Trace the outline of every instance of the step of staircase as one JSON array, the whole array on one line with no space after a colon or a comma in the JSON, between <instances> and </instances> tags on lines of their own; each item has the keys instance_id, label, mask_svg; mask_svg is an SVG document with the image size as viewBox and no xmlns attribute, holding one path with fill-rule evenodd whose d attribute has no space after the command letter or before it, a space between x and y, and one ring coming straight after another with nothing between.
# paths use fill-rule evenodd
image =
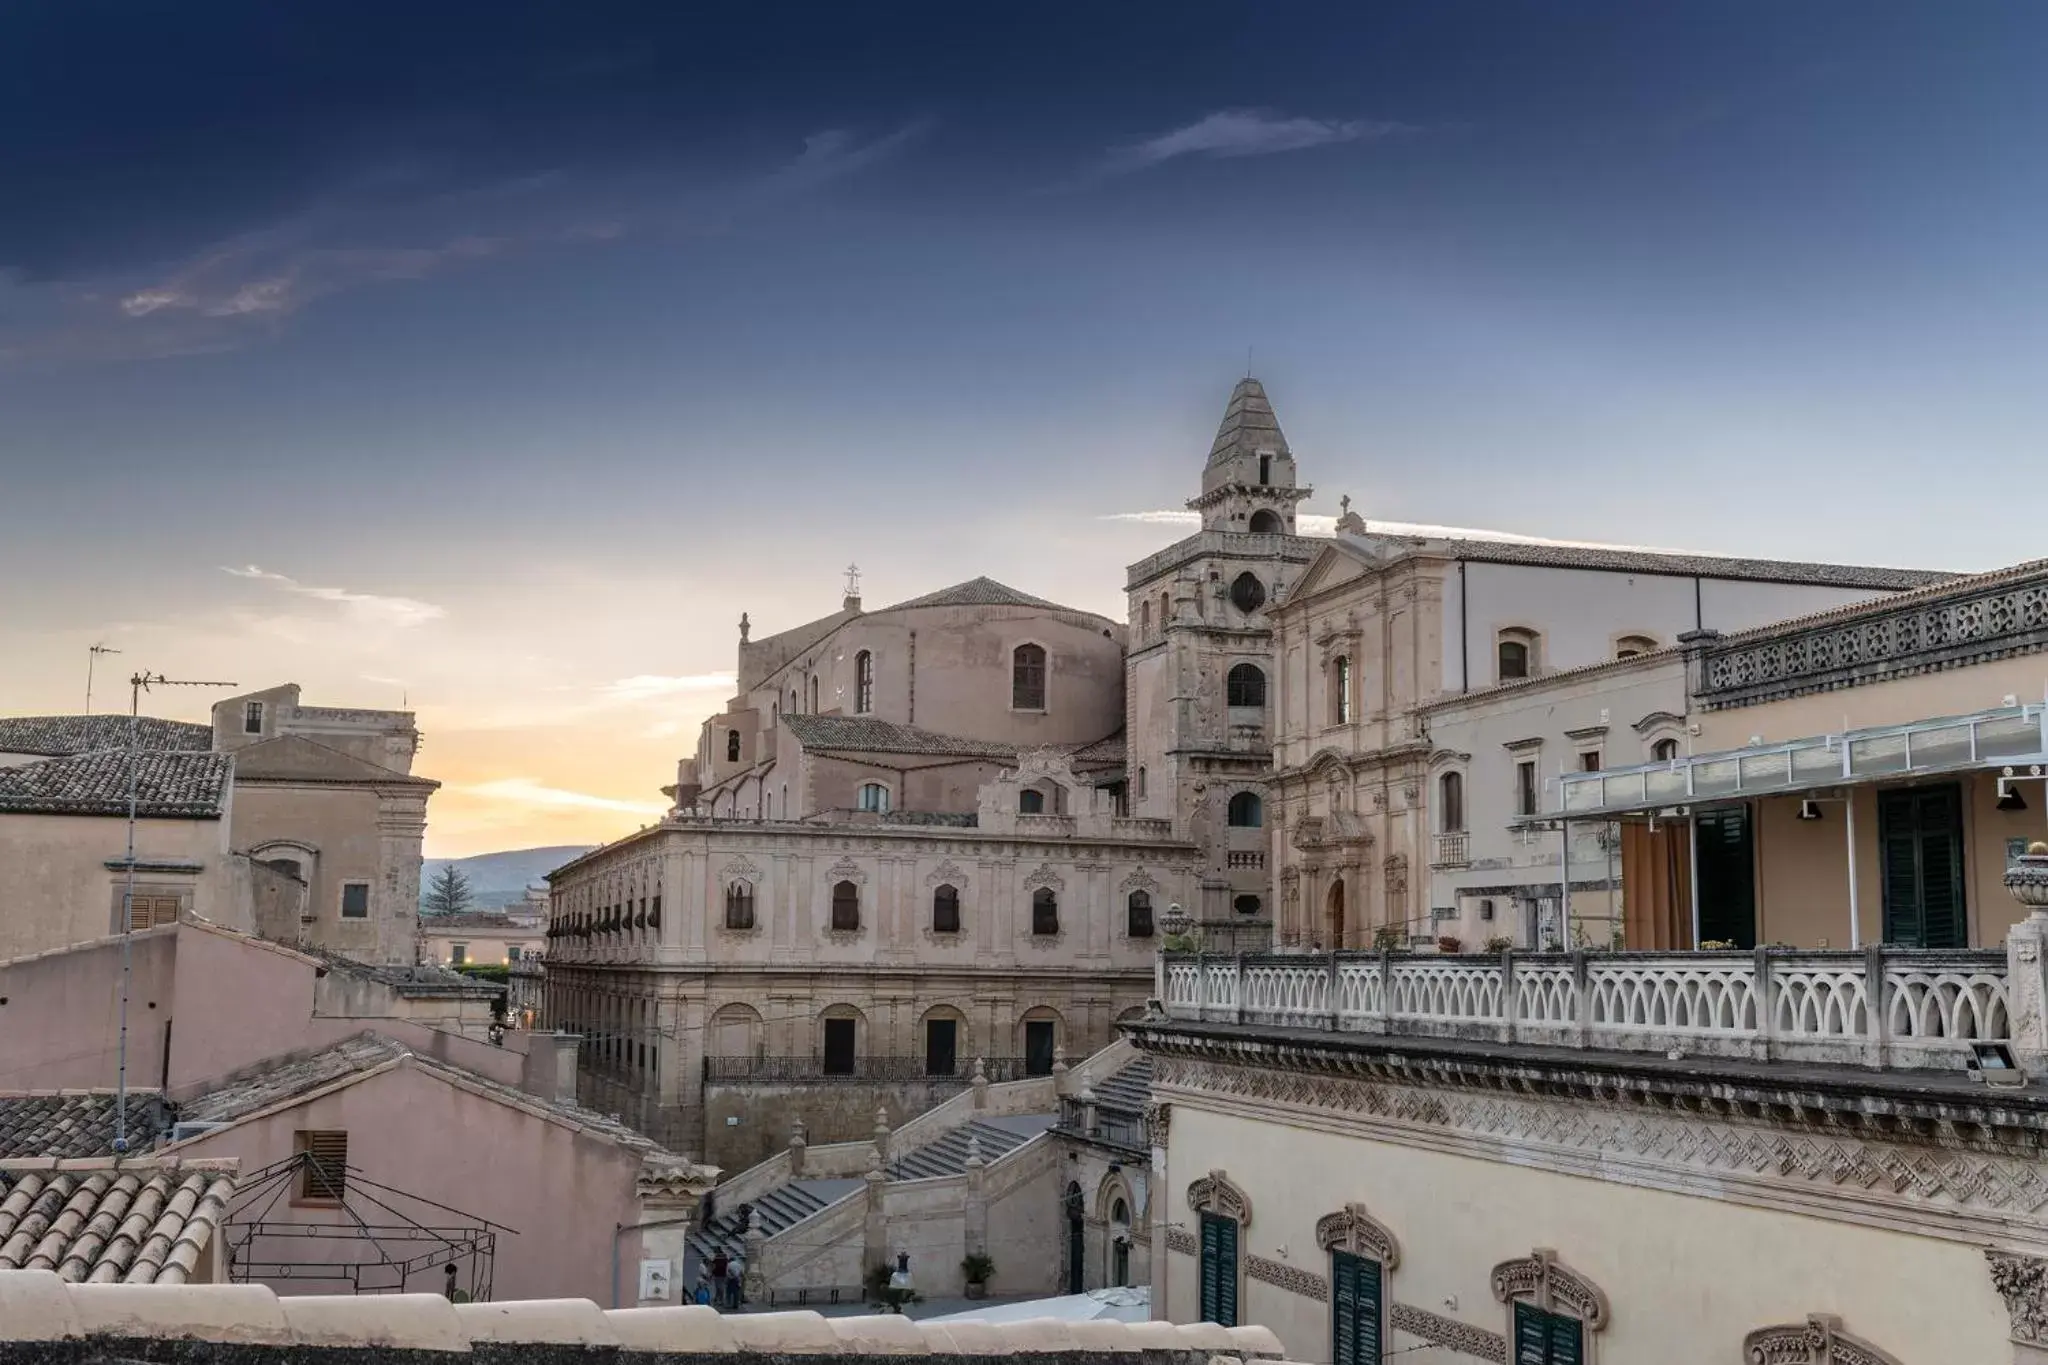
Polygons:
<instances>
[{"instance_id":1,"label":"step of staircase","mask_svg":"<svg viewBox=\"0 0 2048 1365\"><path fill-rule=\"evenodd\" d=\"M1127 1111L1142 1112L1150 1097L1153 1075L1153 1062L1149 1056L1144 1056L1111 1075L1093 1087L1098 1104L1104 1107Z\"/></svg>"},{"instance_id":2,"label":"step of staircase","mask_svg":"<svg viewBox=\"0 0 2048 1365\"><path fill-rule=\"evenodd\" d=\"M957 1175L965 1173L970 1140L978 1144L983 1161L990 1164L1056 1124L1056 1113L973 1120L889 1164L886 1171L891 1180L913 1180Z\"/></svg>"},{"instance_id":3,"label":"step of staircase","mask_svg":"<svg viewBox=\"0 0 2048 1365\"><path fill-rule=\"evenodd\" d=\"M831 1205L863 1184L859 1179L797 1180L765 1192L752 1203L753 1225L770 1237ZM708 1262L720 1249L735 1257L744 1253L743 1216L738 1206L730 1209L720 1208L704 1228L690 1235L687 1242Z\"/></svg>"}]
</instances>

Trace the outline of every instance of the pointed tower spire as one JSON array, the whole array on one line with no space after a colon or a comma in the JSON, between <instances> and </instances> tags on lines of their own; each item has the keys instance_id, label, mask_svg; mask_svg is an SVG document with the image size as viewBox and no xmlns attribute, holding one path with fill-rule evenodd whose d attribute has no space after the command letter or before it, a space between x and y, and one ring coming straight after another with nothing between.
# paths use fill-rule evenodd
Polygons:
<instances>
[{"instance_id":1,"label":"pointed tower spire","mask_svg":"<svg viewBox=\"0 0 2048 1365\"><path fill-rule=\"evenodd\" d=\"M1203 472L1201 495L1187 505L1203 514L1203 530L1271 534L1295 533L1295 503L1309 496L1312 490L1296 486L1296 464L1272 405L1261 382L1249 374L1234 386Z\"/></svg>"}]
</instances>

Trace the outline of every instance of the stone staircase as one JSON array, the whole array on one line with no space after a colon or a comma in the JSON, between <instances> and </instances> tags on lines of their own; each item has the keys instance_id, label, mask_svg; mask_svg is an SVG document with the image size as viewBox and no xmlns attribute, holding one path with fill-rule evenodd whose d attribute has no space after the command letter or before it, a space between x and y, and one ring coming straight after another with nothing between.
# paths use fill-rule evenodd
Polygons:
<instances>
[{"instance_id":1,"label":"stone staircase","mask_svg":"<svg viewBox=\"0 0 2048 1365\"><path fill-rule=\"evenodd\" d=\"M1150 1098L1153 1076L1153 1059L1148 1055L1141 1055L1139 1059L1119 1070L1093 1087L1098 1105L1105 1108L1142 1114Z\"/></svg>"},{"instance_id":2,"label":"stone staircase","mask_svg":"<svg viewBox=\"0 0 2048 1365\"><path fill-rule=\"evenodd\" d=\"M884 1169L890 1180L913 1180L965 1174L970 1141L977 1144L983 1161L990 1164L1056 1124L1058 1115L1054 1113L976 1119L949 1131L935 1141L910 1152Z\"/></svg>"},{"instance_id":3,"label":"stone staircase","mask_svg":"<svg viewBox=\"0 0 2048 1365\"><path fill-rule=\"evenodd\" d=\"M750 1207L754 1225L770 1237L820 1211L863 1186L860 1178L798 1179L765 1192L749 1205L742 1205L727 1209L720 1206L704 1228L691 1234L686 1242L707 1263L721 1249L734 1259L744 1254L743 1208Z\"/></svg>"}]
</instances>

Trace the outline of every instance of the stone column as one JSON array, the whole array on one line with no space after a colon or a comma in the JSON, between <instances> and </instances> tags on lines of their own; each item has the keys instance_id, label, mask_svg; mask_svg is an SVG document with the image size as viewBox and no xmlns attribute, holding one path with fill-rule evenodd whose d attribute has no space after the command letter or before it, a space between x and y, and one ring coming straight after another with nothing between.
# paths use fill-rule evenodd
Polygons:
<instances>
[{"instance_id":1,"label":"stone column","mask_svg":"<svg viewBox=\"0 0 2048 1365\"><path fill-rule=\"evenodd\" d=\"M373 908L379 920L374 960L385 964L414 964L419 952L417 912L423 840L426 824L426 798L415 794L412 788L379 790L378 799L379 876L377 889L383 902Z\"/></svg>"},{"instance_id":2,"label":"stone column","mask_svg":"<svg viewBox=\"0 0 2048 1365\"><path fill-rule=\"evenodd\" d=\"M2027 919L2009 929L2006 940L2008 1005L2012 1047L2021 1068L2036 1075L2048 1070L2048 843L2034 842L2006 873L2003 882L2014 898L2031 910Z\"/></svg>"},{"instance_id":3,"label":"stone column","mask_svg":"<svg viewBox=\"0 0 2048 1365\"><path fill-rule=\"evenodd\" d=\"M662 888L662 920L659 930L661 959L673 961L680 956L689 961L700 962L706 960L705 855L701 852L672 849L663 861Z\"/></svg>"}]
</instances>

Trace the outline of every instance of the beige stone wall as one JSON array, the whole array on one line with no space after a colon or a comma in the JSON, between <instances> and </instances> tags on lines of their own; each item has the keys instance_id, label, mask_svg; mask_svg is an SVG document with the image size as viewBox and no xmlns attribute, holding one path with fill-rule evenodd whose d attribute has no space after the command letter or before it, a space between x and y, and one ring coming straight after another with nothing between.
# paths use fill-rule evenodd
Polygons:
<instances>
[{"instance_id":1,"label":"beige stone wall","mask_svg":"<svg viewBox=\"0 0 2048 1365\"><path fill-rule=\"evenodd\" d=\"M1724 710L1704 711L1695 717L1702 729L1697 745L1700 753L1743 747L1754 737L1772 743L1839 732L1844 729L1899 724L1971 713L2003 705L2009 695L2024 703L2040 702L2048 688L2048 660L2037 654Z\"/></svg>"},{"instance_id":2,"label":"beige stone wall","mask_svg":"<svg viewBox=\"0 0 2048 1365\"><path fill-rule=\"evenodd\" d=\"M453 945L462 944L466 950L465 962L476 964L503 964L511 960L508 949L519 947L522 958L542 954L545 950L545 939L540 929L522 932L506 932L488 929L472 930L430 928L423 931L428 960L445 965L453 963Z\"/></svg>"},{"instance_id":3,"label":"beige stone wall","mask_svg":"<svg viewBox=\"0 0 2048 1365\"><path fill-rule=\"evenodd\" d=\"M300 863L308 886L307 942L372 961L394 963L412 961L427 797L421 790L366 785L237 779L232 812L233 847L261 860L288 859ZM344 888L355 881L369 885L369 914L359 919L342 916Z\"/></svg>"},{"instance_id":4,"label":"beige stone wall","mask_svg":"<svg viewBox=\"0 0 2048 1365\"><path fill-rule=\"evenodd\" d=\"M1167 1223L1188 1230L1198 1225L1186 1199L1189 1183L1219 1169L1250 1195L1253 1218L1241 1234L1240 1252L1326 1277L1329 1263L1316 1242L1316 1221L1356 1201L1399 1240L1401 1261L1389 1280L1390 1300L1502 1336L1508 1332L1508 1311L1492 1294L1488 1276L1495 1265L1543 1247L1606 1292L1612 1325L1591 1336L1588 1360L1597 1364L1720 1365L1738 1359L1746 1332L1820 1313L1839 1314L1846 1330L1908 1361L1996 1362L2011 1359L2004 1303L1992 1289L1981 1250L1968 1242L1721 1202L1707 1189L1691 1196L1532 1169L1501 1160L1352 1137L1296 1124L1211 1111L1180 1095L1174 1101L1163 1191ZM1243 1285L1241 1320L1268 1326L1280 1336L1292 1361L1330 1361L1329 1305L1257 1277ZM1198 1314L1197 1256L1165 1251L1165 1303L1154 1303L1155 1315L1186 1322ZM1425 1338L1399 1329L1389 1334L1389 1350L1424 1350Z\"/></svg>"},{"instance_id":5,"label":"beige stone wall","mask_svg":"<svg viewBox=\"0 0 2048 1365\"><path fill-rule=\"evenodd\" d=\"M105 864L126 858L126 821L117 817L9 814L0 817L0 940L0 960L71 946L106 936L120 928L119 906L126 874ZM142 870L135 875L137 895L177 896L183 909L231 925L243 919L236 895L236 876L229 850L226 820L142 819L135 825L138 867L154 862L196 865L196 871Z\"/></svg>"}]
</instances>

